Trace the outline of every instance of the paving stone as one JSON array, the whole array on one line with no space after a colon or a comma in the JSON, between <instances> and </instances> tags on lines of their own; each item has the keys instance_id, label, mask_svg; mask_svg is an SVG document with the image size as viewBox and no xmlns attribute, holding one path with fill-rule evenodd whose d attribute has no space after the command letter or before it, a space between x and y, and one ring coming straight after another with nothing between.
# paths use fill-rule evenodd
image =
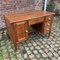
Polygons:
<instances>
[{"instance_id":1,"label":"paving stone","mask_svg":"<svg viewBox=\"0 0 60 60\"><path fill-rule=\"evenodd\" d=\"M51 60L57 60L57 58L53 57L52 56Z\"/></svg>"},{"instance_id":2,"label":"paving stone","mask_svg":"<svg viewBox=\"0 0 60 60\"><path fill-rule=\"evenodd\" d=\"M32 59L34 58L34 54L30 54L29 56L31 60Z\"/></svg>"},{"instance_id":3,"label":"paving stone","mask_svg":"<svg viewBox=\"0 0 60 60\"><path fill-rule=\"evenodd\" d=\"M36 43L39 45L42 43L38 42Z\"/></svg>"},{"instance_id":4,"label":"paving stone","mask_svg":"<svg viewBox=\"0 0 60 60\"><path fill-rule=\"evenodd\" d=\"M53 48L55 47L53 44L49 45Z\"/></svg>"},{"instance_id":5,"label":"paving stone","mask_svg":"<svg viewBox=\"0 0 60 60\"><path fill-rule=\"evenodd\" d=\"M60 42L58 41L55 42L58 44L60 44Z\"/></svg>"},{"instance_id":6,"label":"paving stone","mask_svg":"<svg viewBox=\"0 0 60 60\"><path fill-rule=\"evenodd\" d=\"M50 46L46 44L45 43L46 48L50 48Z\"/></svg>"},{"instance_id":7,"label":"paving stone","mask_svg":"<svg viewBox=\"0 0 60 60\"><path fill-rule=\"evenodd\" d=\"M57 52L58 52L58 48L54 48L54 51Z\"/></svg>"},{"instance_id":8,"label":"paving stone","mask_svg":"<svg viewBox=\"0 0 60 60\"><path fill-rule=\"evenodd\" d=\"M44 48L44 46L42 45L39 47Z\"/></svg>"},{"instance_id":9,"label":"paving stone","mask_svg":"<svg viewBox=\"0 0 60 60\"><path fill-rule=\"evenodd\" d=\"M37 44L35 43L33 43L33 46L37 46Z\"/></svg>"},{"instance_id":10,"label":"paving stone","mask_svg":"<svg viewBox=\"0 0 60 60\"><path fill-rule=\"evenodd\" d=\"M48 52L47 55L51 58L53 55L51 52Z\"/></svg>"},{"instance_id":11,"label":"paving stone","mask_svg":"<svg viewBox=\"0 0 60 60\"><path fill-rule=\"evenodd\" d=\"M60 55L60 51L58 51L59 56Z\"/></svg>"},{"instance_id":12,"label":"paving stone","mask_svg":"<svg viewBox=\"0 0 60 60\"><path fill-rule=\"evenodd\" d=\"M28 57L27 54L24 54L24 58L27 58Z\"/></svg>"},{"instance_id":13,"label":"paving stone","mask_svg":"<svg viewBox=\"0 0 60 60\"><path fill-rule=\"evenodd\" d=\"M31 59L34 60L38 60L35 58Z\"/></svg>"},{"instance_id":14,"label":"paving stone","mask_svg":"<svg viewBox=\"0 0 60 60\"><path fill-rule=\"evenodd\" d=\"M40 54L36 54L36 57L39 58L42 56Z\"/></svg>"},{"instance_id":15,"label":"paving stone","mask_svg":"<svg viewBox=\"0 0 60 60\"><path fill-rule=\"evenodd\" d=\"M29 50L29 47L25 47L25 50Z\"/></svg>"},{"instance_id":16,"label":"paving stone","mask_svg":"<svg viewBox=\"0 0 60 60\"><path fill-rule=\"evenodd\" d=\"M54 39L52 40L56 41L56 39Z\"/></svg>"},{"instance_id":17,"label":"paving stone","mask_svg":"<svg viewBox=\"0 0 60 60\"><path fill-rule=\"evenodd\" d=\"M45 60L52 60L49 58L45 58Z\"/></svg>"},{"instance_id":18,"label":"paving stone","mask_svg":"<svg viewBox=\"0 0 60 60\"><path fill-rule=\"evenodd\" d=\"M50 50L53 54L54 51L53 48L49 48L49 52Z\"/></svg>"},{"instance_id":19,"label":"paving stone","mask_svg":"<svg viewBox=\"0 0 60 60\"><path fill-rule=\"evenodd\" d=\"M58 49L60 50L60 46Z\"/></svg>"},{"instance_id":20,"label":"paving stone","mask_svg":"<svg viewBox=\"0 0 60 60\"><path fill-rule=\"evenodd\" d=\"M40 60L44 60L44 58L40 58Z\"/></svg>"},{"instance_id":21,"label":"paving stone","mask_svg":"<svg viewBox=\"0 0 60 60\"><path fill-rule=\"evenodd\" d=\"M55 47L59 47L59 45L57 44L55 44Z\"/></svg>"},{"instance_id":22,"label":"paving stone","mask_svg":"<svg viewBox=\"0 0 60 60\"><path fill-rule=\"evenodd\" d=\"M49 41L46 43L50 45L52 43Z\"/></svg>"},{"instance_id":23,"label":"paving stone","mask_svg":"<svg viewBox=\"0 0 60 60\"><path fill-rule=\"evenodd\" d=\"M58 57L58 54L55 52L53 53L55 57Z\"/></svg>"},{"instance_id":24,"label":"paving stone","mask_svg":"<svg viewBox=\"0 0 60 60\"><path fill-rule=\"evenodd\" d=\"M38 46L34 47L39 50L40 50L40 47Z\"/></svg>"},{"instance_id":25,"label":"paving stone","mask_svg":"<svg viewBox=\"0 0 60 60\"><path fill-rule=\"evenodd\" d=\"M29 48L32 50L34 50L34 47L32 46Z\"/></svg>"},{"instance_id":26,"label":"paving stone","mask_svg":"<svg viewBox=\"0 0 60 60\"><path fill-rule=\"evenodd\" d=\"M31 42L30 44L29 42L28 46L32 46Z\"/></svg>"},{"instance_id":27,"label":"paving stone","mask_svg":"<svg viewBox=\"0 0 60 60\"><path fill-rule=\"evenodd\" d=\"M10 60L8 59L3 59L6 60Z\"/></svg>"},{"instance_id":28,"label":"paving stone","mask_svg":"<svg viewBox=\"0 0 60 60\"><path fill-rule=\"evenodd\" d=\"M46 53L42 53L42 55L45 59L47 56L47 54Z\"/></svg>"},{"instance_id":29,"label":"paving stone","mask_svg":"<svg viewBox=\"0 0 60 60\"><path fill-rule=\"evenodd\" d=\"M41 49L40 48L39 53L43 54L41 53L43 53L45 52Z\"/></svg>"},{"instance_id":30,"label":"paving stone","mask_svg":"<svg viewBox=\"0 0 60 60\"><path fill-rule=\"evenodd\" d=\"M58 57L58 60L60 60L60 57Z\"/></svg>"},{"instance_id":31,"label":"paving stone","mask_svg":"<svg viewBox=\"0 0 60 60\"><path fill-rule=\"evenodd\" d=\"M33 51L34 54L38 54L38 51L36 50Z\"/></svg>"},{"instance_id":32,"label":"paving stone","mask_svg":"<svg viewBox=\"0 0 60 60\"><path fill-rule=\"evenodd\" d=\"M2 39L2 34L0 34L0 39Z\"/></svg>"},{"instance_id":33,"label":"paving stone","mask_svg":"<svg viewBox=\"0 0 60 60\"><path fill-rule=\"evenodd\" d=\"M28 49L27 54L31 54L31 51L29 50Z\"/></svg>"},{"instance_id":34,"label":"paving stone","mask_svg":"<svg viewBox=\"0 0 60 60\"><path fill-rule=\"evenodd\" d=\"M46 42L42 41L43 44L46 44Z\"/></svg>"},{"instance_id":35,"label":"paving stone","mask_svg":"<svg viewBox=\"0 0 60 60\"><path fill-rule=\"evenodd\" d=\"M49 50L47 48L43 50L46 52L47 54Z\"/></svg>"},{"instance_id":36,"label":"paving stone","mask_svg":"<svg viewBox=\"0 0 60 60\"><path fill-rule=\"evenodd\" d=\"M55 44L55 41L51 41L52 44Z\"/></svg>"}]
</instances>

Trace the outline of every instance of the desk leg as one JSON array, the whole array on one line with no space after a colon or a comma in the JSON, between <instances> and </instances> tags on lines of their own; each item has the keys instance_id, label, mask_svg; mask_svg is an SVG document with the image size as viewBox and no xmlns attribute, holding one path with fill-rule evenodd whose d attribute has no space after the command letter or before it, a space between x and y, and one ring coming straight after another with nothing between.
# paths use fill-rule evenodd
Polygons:
<instances>
[{"instance_id":1,"label":"desk leg","mask_svg":"<svg viewBox=\"0 0 60 60\"><path fill-rule=\"evenodd\" d=\"M16 52L17 50L17 46L16 39L13 35L13 45L14 43L13 47Z\"/></svg>"},{"instance_id":2,"label":"desk leg","mask_svg":"<svg viewBox=\"0 0 60 60\"><path fill-rule=\"evenodd\" d=\"M17 45L18 44L14 43L14 50L17 51Z\"/></svg>"},{"instance_id":3,"label":"desk leg","mask_svg":"<svg viewBox=\"0 0 60 60\"><path fill-rule=\"evenodd\" d=\"M49 30L48 37L50 37L51 30L50 32Z\"/></svg>"}]
</instances>

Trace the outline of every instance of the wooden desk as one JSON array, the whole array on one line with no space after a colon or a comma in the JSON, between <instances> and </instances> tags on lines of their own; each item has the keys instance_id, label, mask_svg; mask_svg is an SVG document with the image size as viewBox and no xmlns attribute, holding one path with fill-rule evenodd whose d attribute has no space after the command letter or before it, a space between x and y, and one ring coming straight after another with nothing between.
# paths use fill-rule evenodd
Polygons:
<instances>
[{"instance_id":1,"label":"wooden desk","mask_svg":"<svg viewBox=\"0 0 60 60\"><path fill-rule=\"evenodd\" d=\"M45 33L49 33L50 35L52 22L53 21L53 17L54 13L50 12L37 10L34 10L32 11L19 12L13 13L8 13L4 15L5 17L7 29L8 34L11 40L12 40L16 50L16 46L18 43L28 39L28 27L31 26L33 26L31 27L39 32Z\"/></svg>"}]
</instances>

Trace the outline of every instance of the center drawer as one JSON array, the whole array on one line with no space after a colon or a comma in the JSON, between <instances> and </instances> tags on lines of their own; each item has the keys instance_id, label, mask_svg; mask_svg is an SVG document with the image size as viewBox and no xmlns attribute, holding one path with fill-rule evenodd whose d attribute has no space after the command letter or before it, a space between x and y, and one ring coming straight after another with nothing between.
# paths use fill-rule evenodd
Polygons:
<instances>
[{"instance_id":1,"label":"center drawer","mask_svg":"<svg viewBox=\"0 0 60 60\"><path fill-rule=\"evenodd\" d=\"M42 17L38 18L36 18L29 20L29 25L31 25L43 22L44 20L44 18Z\"/></svg>"}]
</instances>

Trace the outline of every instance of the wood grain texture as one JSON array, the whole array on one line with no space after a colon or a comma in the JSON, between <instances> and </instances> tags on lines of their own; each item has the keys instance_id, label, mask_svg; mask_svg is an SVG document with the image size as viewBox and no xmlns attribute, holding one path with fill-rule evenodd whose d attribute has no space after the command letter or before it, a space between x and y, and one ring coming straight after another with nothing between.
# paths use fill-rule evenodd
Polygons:
<instances>
[{"instance_id":1,"label":"wood grain texture","mask_svg":"<svg viewBox=\"0 0 60 60\"><path fill-rule=\"evenodd\" d=\"M7 29L8 34L13 42L13 43L15 47L15 51L16 49L16 45L20 42L22 42L28 39L28 35L29 31L28 27L30 26L35 30L42 33L49 33L50 36L51 29L53 18L54 13L50 12L37 10L34 10L32 11L19 12L15 13L8 13L4 15L5 17Z\"/></svg>"}]
</instances>

